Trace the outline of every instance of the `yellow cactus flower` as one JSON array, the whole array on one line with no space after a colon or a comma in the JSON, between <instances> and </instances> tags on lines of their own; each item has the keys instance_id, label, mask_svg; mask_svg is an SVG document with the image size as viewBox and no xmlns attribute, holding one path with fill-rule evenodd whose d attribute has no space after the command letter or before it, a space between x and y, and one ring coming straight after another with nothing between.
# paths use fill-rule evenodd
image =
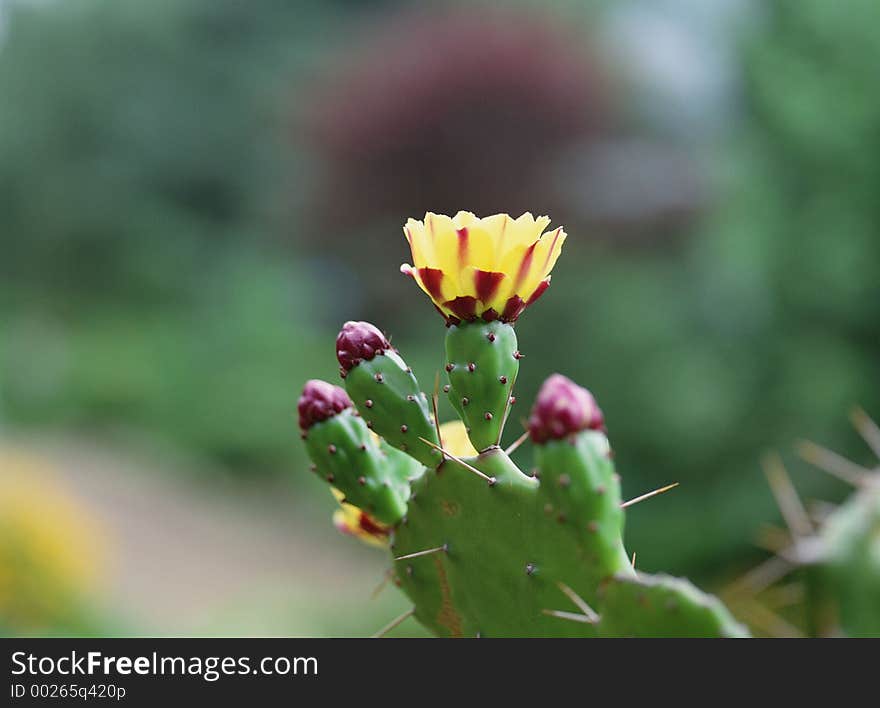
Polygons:
<instances>
[{"instance_id":1,"label":"yellow cactus flower","mask_svg":"<svg viewBox=\"0 0 880 708\"><path fill-rule=\"evenodd\" d=\"M545 216L535 218L528 212L515 219L504 213L480 218L469 212L461 211L453 217L426 213L424 221L409 219L403 229L412 253L413 264L403 264L400 271L413 277L448 322L454 324L479 318L514 322L526 307L536 301L549 285L551 271L561 251L566 235L562 227L545 232L551 220Z\"/></svg>"},{"instance_id":2,"label":"yellow cactus flower","mask_svg":"<svg viewBox=\"0 0 880 708\"><path fill-rule=\"evenodd\" d=\"M457 457L467 457L476 456L478 453L471 442L468 435L466 427L462 421L458 420L454 420L445 423L440 426L440 435L442 442L443 449Z\"/></svg>"},{"instance_id":3,"label":"yellow cactus flower","mask_svg":"<svg viewBox=\"0 0 880 708\"><path fill-rule=\"evenodd\" d=\"M340 508L334 512L332 519L334 526L343 534L353 536L367 544L378 547L387 547L390 528L375 519L359 508L344 501L345 495L336 488L331 487L332 494L340 504Z\"/></svg>"}]
</instances>

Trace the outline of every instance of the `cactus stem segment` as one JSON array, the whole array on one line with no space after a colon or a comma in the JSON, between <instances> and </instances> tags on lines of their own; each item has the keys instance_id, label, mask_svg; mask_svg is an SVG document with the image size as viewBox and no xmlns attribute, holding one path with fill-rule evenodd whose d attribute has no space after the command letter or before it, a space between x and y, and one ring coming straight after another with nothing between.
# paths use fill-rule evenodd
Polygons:
<instances>
[{"instance_id":1,"label":"cactus stem segment","mask_svg":"<svg viewBox=\"0 0 880 708\"><path fill-rule=\"evenodd\" d=\"M648 499L666 492L680 485L677 481L673 483L651 491L634 498L621 503L619 508L627 508Z\"/></svg>"},{"instance_id":2,"label":"cactus stem segment","mask_svg":"<svg viewBox=\"0 0 880 708\"><path fill-rule=\"evenodd\" d=\"M444 543L443 545L436 547L400 556L393 559L396 561L400 561L419 557L429 555L440 552L448 553L448 544Z\"/></svg>"},{"instance_id":3,"label":"cactus stem segment","mask_svg":"<svg viewBox=\"0 0 880 708\"><path fill-rule=\"evenodd\" d=\"M493 476L490 477L458 457L445 450L440 446L424 438L418 438L424 443L441 452L444 456L448 458L487 481L490 486L494 486L496 482L496 478Z\"/></svg>"},{"instance_id":4,"label":"cactus stem segment","mask_svg":"<svg viewBox=\"0 0 880 708\"><path fill-rule=\"evenodd\" d=\"M825 472L853 486L861 487L871 474L869 470L844 458L830 450L814 443L807 441L801 441L796 446L796 451L801 458Z\"/></svg>"},{"instance_id":5,"label":"cactus stem segment","mask_svg":"<svg viewBox=\"0 0 880 708\"><path fill-rule=\"evenodd\" d=\"M509 456L524 443L529 436L528 430L527 430L517 438L504 452Z\"/></svg>"},{"instance_id":6,"label":"cactus stem segment","mask_svg":"<svg viewBox=\"0 0 880 708\"><path fill-rule=\"evenodd\" d=\"M414 615L416 608L412 608L407 611L387 624L387 625L371 636L371 638L377 639L382 637L395 628L407 619Z\"/></svg>"}]
</instances>

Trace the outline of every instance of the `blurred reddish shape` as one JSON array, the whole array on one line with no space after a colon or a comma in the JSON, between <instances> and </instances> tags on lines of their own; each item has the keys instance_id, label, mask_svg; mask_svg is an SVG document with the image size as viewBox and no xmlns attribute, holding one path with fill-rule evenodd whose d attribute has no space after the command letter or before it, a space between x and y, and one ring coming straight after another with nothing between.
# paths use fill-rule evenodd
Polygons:
<instances>
[{"instance_id":1,"label":"blurred reddish shape","mask_svg":"<svg viewBox=\"0 0 880 708\"><path fill-rule=\"evenodd\" d=\"M542 213L554 200L554 180L541 178L552 169L552 162L568 145L589 141L600 132L606 113L606 92L582 31L572 30L544 11L472 9L408 12L387 18L363 45L347 54L333 70L321 76L319 86L305 104L303 133L320 159L315 207L323 232L387 220L396 222L402 214L421 214L428 210L453 213L463 208L482 214L505 211Z\"/></svg>"}]
</instances>

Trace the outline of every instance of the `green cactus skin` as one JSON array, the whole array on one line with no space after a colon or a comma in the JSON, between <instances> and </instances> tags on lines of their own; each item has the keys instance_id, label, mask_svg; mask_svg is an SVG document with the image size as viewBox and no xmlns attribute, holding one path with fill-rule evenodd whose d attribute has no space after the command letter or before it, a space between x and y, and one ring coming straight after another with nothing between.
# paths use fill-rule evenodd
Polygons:
<instances>
[{"instance_id":1,"label":"green cactus skin","mask_svg":"<svg viewBox=\"0 0 880 708\"><path fill-rule=\"evenodd\" d=\"M549 441L545 444L536 446L535 458L540 474L542 494L556 515L563 517L576 528L587 532L584 542L590 549L596 560L593 584L629 565L622 541L624 521L619 478L610 459L610 447L605 434L587 430L569 439Z\"/></svg>"},{"instance_id":2,"label":"green cactus skin","mask_svg":"<svg viewBox=\"0 0 880 708\"><path fill-rule=\"evenodd\" d=\"M699 590L686 580L665 575L650 576L639 573L638 575L616 576L602 586L601 618L597 626L599 637L654 637L729 638L748 637L748 631L735 620L726 608L718 599Z\"/></svg>"},{"instance_id":3,"label":"green cactus skin","mask_svg":"<svg viewBox=\"0 0 880 708\"><path fill-rule=\"evenodd\" d=\"M446 336L447 370L451 389L449 393L451 401L468 429L469 437L476 450L483 451L499 443L513 387L519 368L519 356L516 335L512 325L498 321L489 322L477 321L450 326Z\"/></svg>"},{"instance_id":4,"label":"green cactus skin","mask_svg":"<svg viewBox=\"0 0 880 708\"><path fill-rule=\"evenodd\" d=\"M389 350L367 361L362 361L345 374L344 383L348 394L369 426L392 446L410 455L427 467L436 467L442 460L441 454L421 441L420 437L439 445L436 429L430 413L427 397L420 390L416 378L399 354Z\"/></svg>"},{"instance_id":5,"label":"green cactus skin","mask_svg":"<svg viewBox=\"0 0 880 708\"><path fill-rule=\"evenodd\" d=\"M349 409L328 419L312 425L304 436L305 444L316 473L344 494L347 501L366 511L383 523L395 524L404 516L412 478L420 475L423 468L411 458L385 445L378 444L361 418Z\"/></svg>"},{"instance_id":6,"label":"green cactus skin","mask_svg":"<svg viewBox=\"0 0 880 708\"><path fill-rule=\"evenodd\" d=\"M623 523L616 475L607 456L608 442L600 432L585 431L574 441L552 441L543 457L553 465L567 464L571 480L560 485L558 475L541 468L540 480L522 474L502 450L493 449L463 461L496 480L491 485L453 460L415 482L407 516L395 530L392 551L396 558L427 549L444 548L438 552L397 561L395 568L400 587L414 601L416 618L440 637L744 636L746 631L734 622L721 603L682 580L638 575L630 566L618 532ZM600 615L598 624L582 623L545 614L546 609L579 613L560 588L560 582L572 589ZM628 619L632 613L644 619L644 626Z\"/></svg>"},{"instance_id":7,"label":"green cactus skin","mask_svg":"<svg viewBox=\"0 0 880 708\"><path fill-rule=\"evenodd\" d=\"M590 567L590 553L583 543L589 532L576 533L573 526L560 522L554 514L545 512L539 481L520 472L501 449L493 449L465 461L496 480L493 486L451 459L415 483L407 517L394 533L392 551L396 557L443 545L448 550L396 562L395 569L402 589L415 602L416 618L439 636L463 637L595 636L595 629L590 625L561 620L542 613L545 608L575 610L555 582L562 579L589 602L594 600L595 579Z\"/></svg>"}]
</instances>

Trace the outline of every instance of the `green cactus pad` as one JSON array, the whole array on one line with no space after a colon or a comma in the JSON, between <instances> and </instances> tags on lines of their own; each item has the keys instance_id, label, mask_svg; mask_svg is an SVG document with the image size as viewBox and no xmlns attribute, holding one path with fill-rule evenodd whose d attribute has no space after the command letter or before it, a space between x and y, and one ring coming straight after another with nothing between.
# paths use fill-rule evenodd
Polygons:
<instances>
[{"instance_id":1,"label":"green cactus pad","mask_svg":"<svg viewBox=\"0 0 880 708\"><path fill-rule=\"evenodd\" d=\"M492 484L452 459L414 483L407 517L395 530L391 552L398 558L427 550L432 552L395 561L397 581L414 602L416 618L440 636L523 637L664 636L743 636L745 630L735 623L719 601L679 579L636 575L628 561L619 532L623 524L618 481L608 454L607 440L600 432L584 431L572 441L554 441L538 454L552 471L540 469L540 480L521 474L504 452L496 448L462 461L494 480ZM598 622L588 621L566 592L569 588L599 616ZM570 479L558 484L563 464Z\"/></svg>"},{"instance_id":2,"label":"green cactus pad","mask_svg":"<svg viewBox=\"0 0 880 708\"><path fill-rule=\"evenodd\" d=\"M443 546L443 551L396 562L395 567L402 589L415 601L417 619L441 636L596 636L595 626L549 615L544 610L578 611L559 586L559 582L572 589L592 607L598 608L598 584L616 572L631 572L619 536L612 538L609 548L602 548L606 538L560 513L552 500L559 497L544 492L545 483L521 473L502 450L494 449L464 461L496 481L491 484L452 460L415 482L407 519L396 529L392 551L396 557Z\"/></svg>"},{"instance_id":3,"label":"green cactus pad","mask_svg":"<svg viewBox=\"0 0 880 708\"><path fill-rule=\"evenodd\" d=\"M439 452L422 442L420 437L439 445L436 430L429 409L428 401L411 370L397 353L389 350L367 361L362 361L346 373L344 380L346 390L368 425L394 447L410 455L426 467L435 467L443 459Z\"/></svg>"},{"instance_id":4,"label":"green cactus pad","mask_svg":"<svg viewBox=\"0 0 880 708\"><path fill-rule=\"evenodd\" d=\"M512 325L498 321L488 322L478 321L450 326L446 336L447 371L450 383L450 399L466 425L472 443L477 450L485 450L499 443L513 387L519 368L517 339Z\"/></svg>"},{"instance_id":5,"label":"green cactus pad","mask_svg":"<svg viewBox=\"0 0 880 708\"><path fill-rule=\"evenodd\" d=\"M328 419L312 425L305 435L305 444L316 473L344 494L348 502L366 511L383 523L394 524L405 515L410 491L410 481L421 473L422 467L411 458L389 447L379 445L361 418L349 409Z\"/></svg>"},{"instance_id":6,"label":"green cactus pad","mask_svg":"<svg viewBox=\"0 0 880 708\"><path fill-rule=\"evenodd\" d=\"M611 452L607 437L598 431L583 431L564 440L551 440L544 444L536 446L535 458L541 479L541 495L546 498L547 510L580 530L585 530L589 533L584 542L596 560L596 581L627 565L627 557L622 541L624 521L619 480L610 457Z\"/></svg>"},{"instance_id":7,"label":"green cactus pad","mask_svg":"<svg viewBox=\"0 0 880 708\"><path fill-rule=\"evenodd\" d=\"M602 586L601 617L597 627L601 637L744 637L748 636L747 630L737 622L718 599L699 590L687 580L666 575L649 576L641 573L637 575L615 576Z\"/></svg>"}]
</instances>

